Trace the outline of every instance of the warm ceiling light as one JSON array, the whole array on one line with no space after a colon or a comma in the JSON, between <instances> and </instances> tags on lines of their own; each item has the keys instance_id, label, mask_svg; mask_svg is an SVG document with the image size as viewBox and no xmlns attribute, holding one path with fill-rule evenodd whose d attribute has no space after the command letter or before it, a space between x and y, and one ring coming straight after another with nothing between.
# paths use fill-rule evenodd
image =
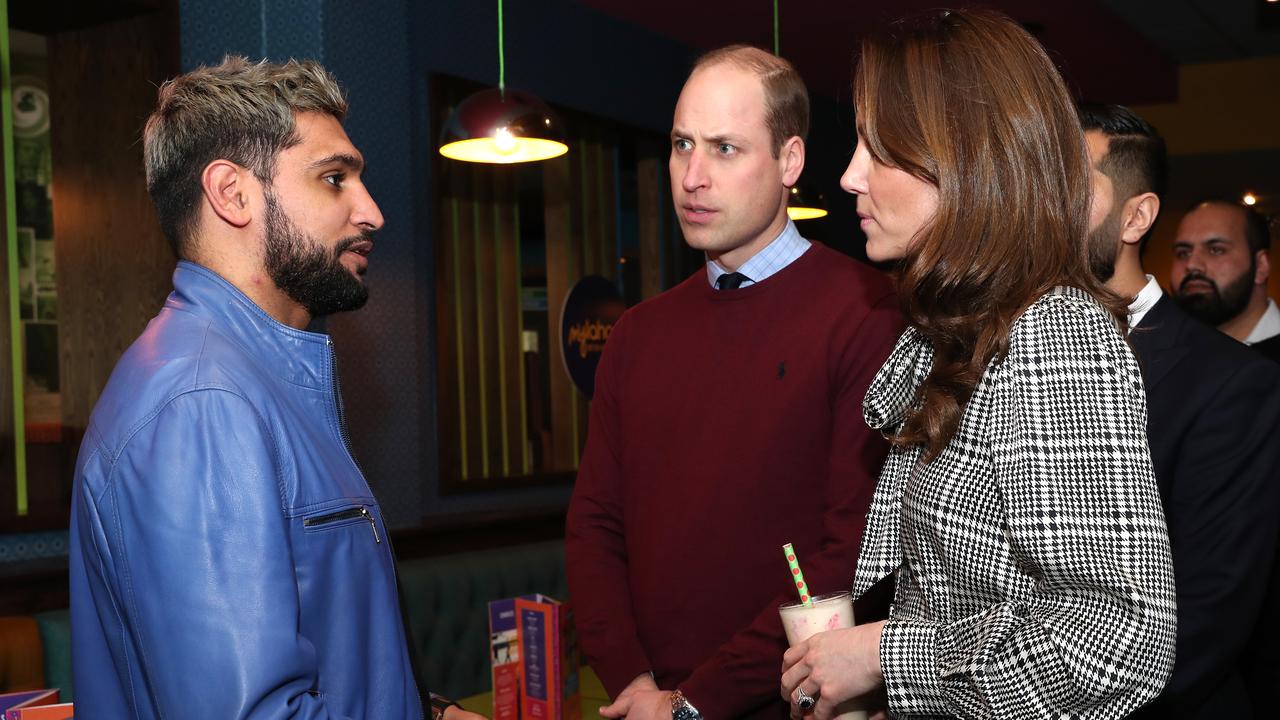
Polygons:
<instances>
[{"instance_id":1,"label":"warm ceiling light","mask_svg":"<svg viewBox=\"0 0 1280 720\"><path fill-rule=\"evenodd\" d=\"M444 156L456 160L469 162L507 164L545 160L565 154L569 150L563 139L562 125L548 106L533 94L505 89L505 64L503 30L503 0L498 0L498 42L499 80L497 88L478 92L466 98L451 114L441 132L439 152Z\"/></svg>"},{"instance_id":2,"label":"warm ceiling light","mask_svg":"<svg viewBox=\"0 0 1280 720\"><path fill-rule=\"evenodd\" d=\"M820 218L828 215L828 211L821 208L788 206L787 212L790 219L795 220L804 220Z\"/></svg>"},{"instance_id":3,"label":"warm ceiling light","mask_svg":"<svg viewBox=\"0 0 1280 720\"><path fill-rule=\"evenodd\" d=\"M1246 193L1242 199L1243 203L1248 206L1252 206L1256 205L1257 201L1257 197L1252 193ZM1276 0L1268 0L1273 2Z\"/></svg>"},{"instance_id":4,"label":"warm ceiling light","mask_svg":"<svg viewBox=\"0 0 1280 720\"><path fill-rule=\"evenodd\" d=\"M561 124L545 103L529 93L494 88L476 93L466 98L453 112L442 129L439 152L446 157L460 161L505 164L545 160L565 154L569 150L560 131Z\"/></svg>"},{"instance_id":5,"label":"warm ceiling light","mask_svg":"<svg viewBox=\"0 0 1280 720\"><path fill-rule=\"evenodd\" d=\"M814 195L798 185L791 188L788 195L788 201L787 214L791 220L804 220L820 218L825 216L829 213L825 208L824 198L820 194Z\"/></svg>"}]
</instances>

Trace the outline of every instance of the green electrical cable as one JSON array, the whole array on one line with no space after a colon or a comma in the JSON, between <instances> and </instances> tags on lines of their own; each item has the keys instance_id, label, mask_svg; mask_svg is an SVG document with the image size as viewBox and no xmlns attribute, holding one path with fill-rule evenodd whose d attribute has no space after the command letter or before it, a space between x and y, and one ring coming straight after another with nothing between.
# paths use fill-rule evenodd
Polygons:
<instances>
[{"instance_id":1,"label":"green electrical cable","mask_svg":"<svg viewBox=\"0 0 1280 720\"><path fill-rule=\"evenodd\" d=\"M504 43L503 20L503 0L498 0L498 47L499 69L499 77L498 86L501 93L505 94L505 66Z\"/></svg>"},{"instance_id":2,"label":"green electrical cable","mask_svg":"<svg viewBox=\"0 0 1280 720\"><path fill-rule=\"evenodd\" d=\"M14 157L11 61L10 57L7 0L0 0L0 96L0 114L4 161L4 195L6 222L9 315L12 374L14 465L16 493L16 510L18 515L26 515L29 509L27 481L21 322L19 313L16 197Z\"/></svg>"},{"instance_id":3,"label":"green electrical cable","mask_svg":"<svg viewBox=\"0 0 1280 720\"><path fill-rule=\"evenodd\" d=\"M775 56L780 55L779 42L779 0L773 0L773 48Z\"/></svg>"}]
</instances>

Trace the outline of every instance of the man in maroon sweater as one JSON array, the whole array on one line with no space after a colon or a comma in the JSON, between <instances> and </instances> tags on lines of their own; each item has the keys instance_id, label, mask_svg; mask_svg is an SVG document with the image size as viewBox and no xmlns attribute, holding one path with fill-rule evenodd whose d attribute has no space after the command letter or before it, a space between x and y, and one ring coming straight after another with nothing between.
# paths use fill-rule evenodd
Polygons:
<instances>
[{"instance_id":1,"label":"man in maroon sweater","mask_svg":"<svg viewBox=\"0 0 1280 720\"><path fill-rule=\"evenodd\" d=\"M757 49L738 46L715 51L699 59L682 92L675 112L669 168L675 204L687 243L706 252L708 265L678 286L628 311L613 330L598 370L588 440L569 513L566 540L568 577L582 648L615 702L600 711L609 718L676 720L787 717L788 707L777 696L785 640L776 608L796 596L781 548L793 542L813 593L850 589L869 502L886 445L862 420L861 403L869 382L889 352L902 326L891 285L884 275L800 236L786 215L786 196L803 169L809 100L802 81L786 61Z\"/></svg>"}]
</instances>

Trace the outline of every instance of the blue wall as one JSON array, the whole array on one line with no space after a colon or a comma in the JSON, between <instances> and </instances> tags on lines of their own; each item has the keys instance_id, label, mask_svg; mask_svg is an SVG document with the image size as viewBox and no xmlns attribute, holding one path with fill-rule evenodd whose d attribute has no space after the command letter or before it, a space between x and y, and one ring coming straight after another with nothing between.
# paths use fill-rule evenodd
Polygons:
<instances>
[{"instance_id":1,"label":"blue wall","mask_svg":"<svg viewBox=\"0 0 1280 720\"><path fill-rule=\"evenodd\" d=\"M392 526L415 526L423 517L448 513L564 506L569 487L440 497L436 462L434 241L430 175L436 140L428 136L427 75L438 71L491 85L497 82L497 1L427 0L182 0L180 4L183 69L218 62L226 52L275 59L311 57L323 63L347 87L351 108L346 130L368 159L368 183L387 220L371 260L369 305L359 312L333 318L328 327L337 340L354 446ZM532 91L551 103L666 134L683 78L696 54L692 49L564 0L524 0L505 3L507 87ZM852 144L834 103L815 99L808 177L822 177L829 196ZM821 134L836 137L837 153L816 154L815 142Z\"/></svg>"}]
</instances>

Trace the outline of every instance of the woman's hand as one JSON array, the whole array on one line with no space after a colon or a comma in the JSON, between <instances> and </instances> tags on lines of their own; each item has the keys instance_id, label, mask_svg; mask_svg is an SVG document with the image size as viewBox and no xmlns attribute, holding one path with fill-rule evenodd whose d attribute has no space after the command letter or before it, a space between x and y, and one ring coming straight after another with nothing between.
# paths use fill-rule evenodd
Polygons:
<instances>
[{"instance_id":1,"label":"woman's hand","mask_svg":"<svg viewBox=\"0 0 1280 720\"><path fill-rule=\"evenodd\" d=\"M791 648L784 655L782 668L781 691L783 698L792 704L792 718L799 718L801 714L796 704L795 692L798 686L818 701L813 710L817 720L826 720L835 716L836 705L870 692L883 684L883 675L880 668L879 645L884 621L849 628L822 632Z\"/></svg>"}]
</instances>

